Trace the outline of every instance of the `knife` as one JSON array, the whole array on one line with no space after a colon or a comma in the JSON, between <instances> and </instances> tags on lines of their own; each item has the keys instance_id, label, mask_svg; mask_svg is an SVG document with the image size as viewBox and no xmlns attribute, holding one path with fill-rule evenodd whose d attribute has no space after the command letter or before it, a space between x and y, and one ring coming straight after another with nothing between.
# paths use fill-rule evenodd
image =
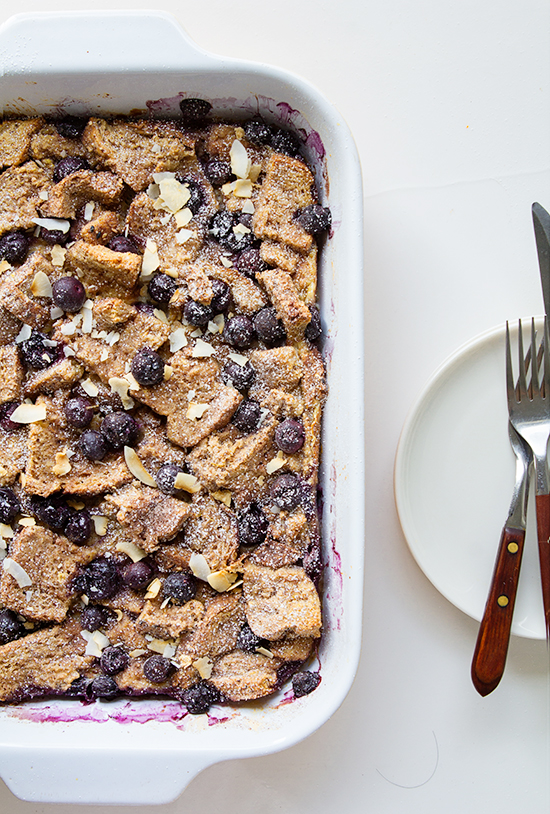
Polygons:
<instances>
[{"instance_id":1,"label":"knife","mask_svg":"<svg viewBox=\"0 0 550 814\"><path fill-rule=\"evenodd\" d=\"M550 642L550 495L536 495L536 505L539 555L547 643ZM550 312L550 215L540 204L535 202L532 206L532 214L539 264L545 310L547 316Z\"/></svg>"}]
</instances>

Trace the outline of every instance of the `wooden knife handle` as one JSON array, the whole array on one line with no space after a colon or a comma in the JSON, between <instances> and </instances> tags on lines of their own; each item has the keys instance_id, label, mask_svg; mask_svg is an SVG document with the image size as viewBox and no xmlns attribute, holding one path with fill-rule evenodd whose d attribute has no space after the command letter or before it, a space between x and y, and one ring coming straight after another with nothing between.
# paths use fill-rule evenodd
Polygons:
<instances>
[{"instance_id":1,"label":"wooden knife handle","mask_svg":"<svg viewBox=\"0 0 550 814\"><path fill-rule=\"evenodd\" d=\"M550 495L536 495L536 508L539 554L543 601L543 605L545 617L546 640L550 642Z\"/></svg>"},{"instance_id":2,"label":"wooden knife handle","mask_svg":"<svg viewBox=\"0 0 550 814\"><path fill-rule=\"evenodd\" d=\"M505 526L502 533L490 589L483 617L480 626L472 663L471 675L474 686L481 696L486 696L496 688L503 674L506 660L521 561L525 537L525 530L512 529ZM550 522L550 501L548 507L548 516Z\"/></svg>"}]
</instances>

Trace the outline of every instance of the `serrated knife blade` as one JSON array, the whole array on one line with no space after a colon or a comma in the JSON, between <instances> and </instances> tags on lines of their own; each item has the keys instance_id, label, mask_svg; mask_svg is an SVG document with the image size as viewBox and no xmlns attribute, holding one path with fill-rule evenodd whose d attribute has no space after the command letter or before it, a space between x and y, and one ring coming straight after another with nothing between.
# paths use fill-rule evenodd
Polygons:
<instances>
[{"instance_id":1,"label":"serrated knife blade","mask_svg":"<svg viewBox=\"0 0 550 814\"><path fill-rule=\"evenodd\" d=\"M546 315L550 315L550 215L538 202L532 203L532 215L538 256L545 311Z\"/></svg>"}]
</instances>

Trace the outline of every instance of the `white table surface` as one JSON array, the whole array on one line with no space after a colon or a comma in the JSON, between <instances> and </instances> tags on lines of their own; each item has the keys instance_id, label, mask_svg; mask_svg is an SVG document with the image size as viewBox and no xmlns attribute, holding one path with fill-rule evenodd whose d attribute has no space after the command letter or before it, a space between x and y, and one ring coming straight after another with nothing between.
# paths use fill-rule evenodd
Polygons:
<instances>
[{"instance_id":1,"label":"white table surface","mask_svg":"<svg viewBox=\"0 0 550 814\"><path fill-rule=\"evenodd\" d=\"M365 209L367 505L365 605L362 661L351 693L333 718L306 741L280 754L216 765L196 778L177 801L161 807L136 807L137 812L261 814L357 814L481 814L486 812L544 814L550 810L550 692L548 651L544 642L512 638L505 678L492 696L479 698L468 677L478 625L443 599L420 571L409 552L394 508L392 474L396 446L406 413L434 369L464 341L507 319L543 312L529 206L536 200L550 210L550 7L545 0L278 0L263 4L255 0L161 0L157 7L172 12L199 46L216 53L275 64L309 79L340 110L355 136L363 164ZM0 0L0 23L14 12L72 8L152 8L153 2L50 1L9 3ZM121 809L33 804L19 801L2 785L0 789L0 811L13 814L111 813Z\"/></svg>"}]
</instances>

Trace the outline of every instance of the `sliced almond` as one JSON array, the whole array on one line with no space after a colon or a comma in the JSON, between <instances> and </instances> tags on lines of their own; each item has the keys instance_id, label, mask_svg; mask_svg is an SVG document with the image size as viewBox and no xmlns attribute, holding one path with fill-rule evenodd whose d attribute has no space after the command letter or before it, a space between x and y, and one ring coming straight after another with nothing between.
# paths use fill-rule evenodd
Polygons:
<instances>
[{"instance_id":1,"label":"sliced almond","mask_svg":"<svg viewBox=\"0 0 550 814\"><path fill-rule=\"evenodd\" d=\"M56 218L32 218L32 222L41 227L49 231L60 231L65 234L69 231L71 224L69 220Z\"/></svg>"},{"instance_id":2,"label":"sliced almond","mask_svg":"<svg viewBox=\"0 0 550 814\"><path fill-rule=\"evenodd\" d=\"M154 487L157 486L156 482L146 470L136 452L131 447L125 446L124 449L124 454L126 465L133 476L146 485Z\"/></svg>"},{"instance_id":3,"label":"sliced almond","mask_svg":"<svg viewBox=\"0 0 550 814\"><path fill-rule=\"evenodd\" d=\"M267 473L271 474L278 470L284 466L286 462L286 460L283 455L282 451L279 451L276 456L267 463L266 468Z\"/></svg>"},{"instance_id":4,"label":"sliced almond","mask_svg":"<svg viewBox=\"0 0 550 814\"><path fill-rule=\"evenodd\" d=\"M65 449L63 451L56 453L55 460L55 464L52 468L52 473L59 477L64 475L71 471L72 466L68 457Z\"/></svg>"},{"instance_id":5,"label":"sliced almond","mask_svg":"<svg viewBox=\"0 0 550 814\"><path fill-rule=\"evenodd\" d=\"M117 551L119 551L125 554L130 557L134 563L138 562L146 557L147 553L141 548L135 544L129 541L127 542L121 542L117 543L115 547Z\"/></svg>"},{"instance_id":6,"label":"sliced almond","mask_svg":"<svg viewBox=\"0 0 550 814\"><path fill-rule=\"evenodd\" d=\"M186 417L191 420L196 420L201 418L208 409L209 405L208 403L202 403L190 402L188 409L186 413Z\"/></svg>"},{"instance_id":7,"label":"sliced almond","mask_svg":"<svg viewBox=\"0 0 550 814\"><path fill-rule=\"evenodd\" d=\"M170 350L172 354L183 348L187 346L188 342L186 331L183 327L179 327L171 333L169 337L170 345Z\"/></svg>"},{"instance_id":8,"label":"sliced almond","mask_svg":"<svg viewBox=\"0 0 550 814\"><path fill-rule=\"evenodd\" d=\"M192 352L192 356L196 358L208 357L212 356L215 352L215 348L211 345L203 340L197 337L195 345Z\"/></svg>"},{"instance_id":9,"label":"sliced almond","mask_svg":"<svg viewBox=\"0 0 550 814\"><path fill-rule=\"evenodd\" d=\"M179 472L176 477L174 483L175 488L189 492L190 494L194 494L200 491L201 486L197 478L191 474Z\"/></svg>"},{"instance_id":10,"label":"sliced almond","mask_svg":"<svg viewBox=\"0 0 550 814\"><path fill-rule=\"evenodd\" d=\"M233 174L237 176L238 179L246 179L249 174L251 166L251 161L245 148L241 141L235 139L232 144L230 151L231 170Z\"/></svg>"},{"instance_id":11,"label":"sliced almond","mask_svg":"<svg viewBox=\"0 0 550 814\"><path fill-rule=\"evenodd\" d=\"M56 244L52 247L51 254L51 261L52 265L58 268L62 268L64 266L66 254L67 250L58 244Z\"/></svg>"},{"instance_id":12,"label":"sliced almond","mask_svg":"<svg viewBox=\"0 0 550 814\"><path fill-rule=\"evenodd\" d=\"M31 291L33 296L51 298L52 296L52 286L49 278L43 271L38 271L35 276L31 285Z\"/></svg>"},{"instance_id":13,"label":"sliced almond","mask_svg":"<svg viewBox=\"0 0 550 814\"><path fill-rule=\"evenodd\" d=\"M99 390L97 386L88 378L81 381L80 385L85 392L91 397L95 397L99 394Z\"/></svg>"},{"instance_id":14,"label":"sliced almond","mask_svg":"<svg viewBox=\"0 0 550 814\"><path fill-rule=\"evenodd\" d=\"M219 490L211 493L213 498L223 503L230 508L232 497L231 491L225 490Z\"/></svg>"},{"instance_id":15,"label":"sliced almond","mask_svg":"<svg viewBox=\"0 0 550 814\"><path fill-rule=\"evenodd\" d=\"M222 570L214 572L209 575L207 580L211 587L220 593L228 590L237 579L236 575L225 570Z\"/></svg>"},{"instance_id":16,"label":"sliced almond","mask_svg":"<svg viewBox=\"0 0 550 814\"><path fill-rule=\"evenodd\" d=\"M213 666L213 662L209 657L205 656L198 659L192 663L193 666L197 671L201 677L201 678L206 680L210 678L212 674Z\"/></svg>"},{"instance_id":17,"label":"sliced almond","mask_svg":"<svg viewBox=\"0 0 550 814\"><path fill-rule=\"evenodd\" d=\"M252 182L248 179L239 179L235 182L235 186L234 193L235 197L247 198L251 197L252 193Z\"/></svg>"},{"instance_id":18,"label":"sliced almond","mask_svg":"<svg viewBox=\"0 0 550 814\"><path fill-rule=\"evenodd\" d=\"M10 420L15 423L28 424L38 422L46 419L46 404L33 404L23 403L15 409L15 410L10 416Z\"/></svg>"},{"instance_id":19,"label":"sliced almond","mask_svg":"<svg viewBox=\"0 0 550 814\"><path fill-rule=\"evenodd\" d=\"M94 525L95 529L95 533L99 536L105 536L107 530L108 522L108 518L104 516L100 515L93 515L92 518Z\"/></svg>"},{"instance_id":20,"label":"sliced almond","mask_svg":"<svg viewBox=\"0 0 550 814\"><path fill-rule=\"evenodd\" d=\"M16 562L10 557L6 557L3 561L3 570L14 578L21 589L32 585L32 581L27 573L20 564Z\"/></svg>"},{"instance_id":21,"label":"sliced almond","mask_svg":"<svg viewBox=\"0 0 550 814\"><path fill-rule=\"evenodd\" d=\"M146 599L150 599L155 598L159 594L161 587L161 583L160 579L156 578L148 585L145 597Z\"/></svg>"},{"instance_id":22,"label":"sliced almond","mask_svg":"<svg viewBox=\"0 0 550 814\"><path fill-rule=\"evenodd\" d=\"M189 562L189 566L194 576L203 581L207 581L211 573L210 567L204 555L194 552L191 555Z\"/></svg>"}]
</instances>

